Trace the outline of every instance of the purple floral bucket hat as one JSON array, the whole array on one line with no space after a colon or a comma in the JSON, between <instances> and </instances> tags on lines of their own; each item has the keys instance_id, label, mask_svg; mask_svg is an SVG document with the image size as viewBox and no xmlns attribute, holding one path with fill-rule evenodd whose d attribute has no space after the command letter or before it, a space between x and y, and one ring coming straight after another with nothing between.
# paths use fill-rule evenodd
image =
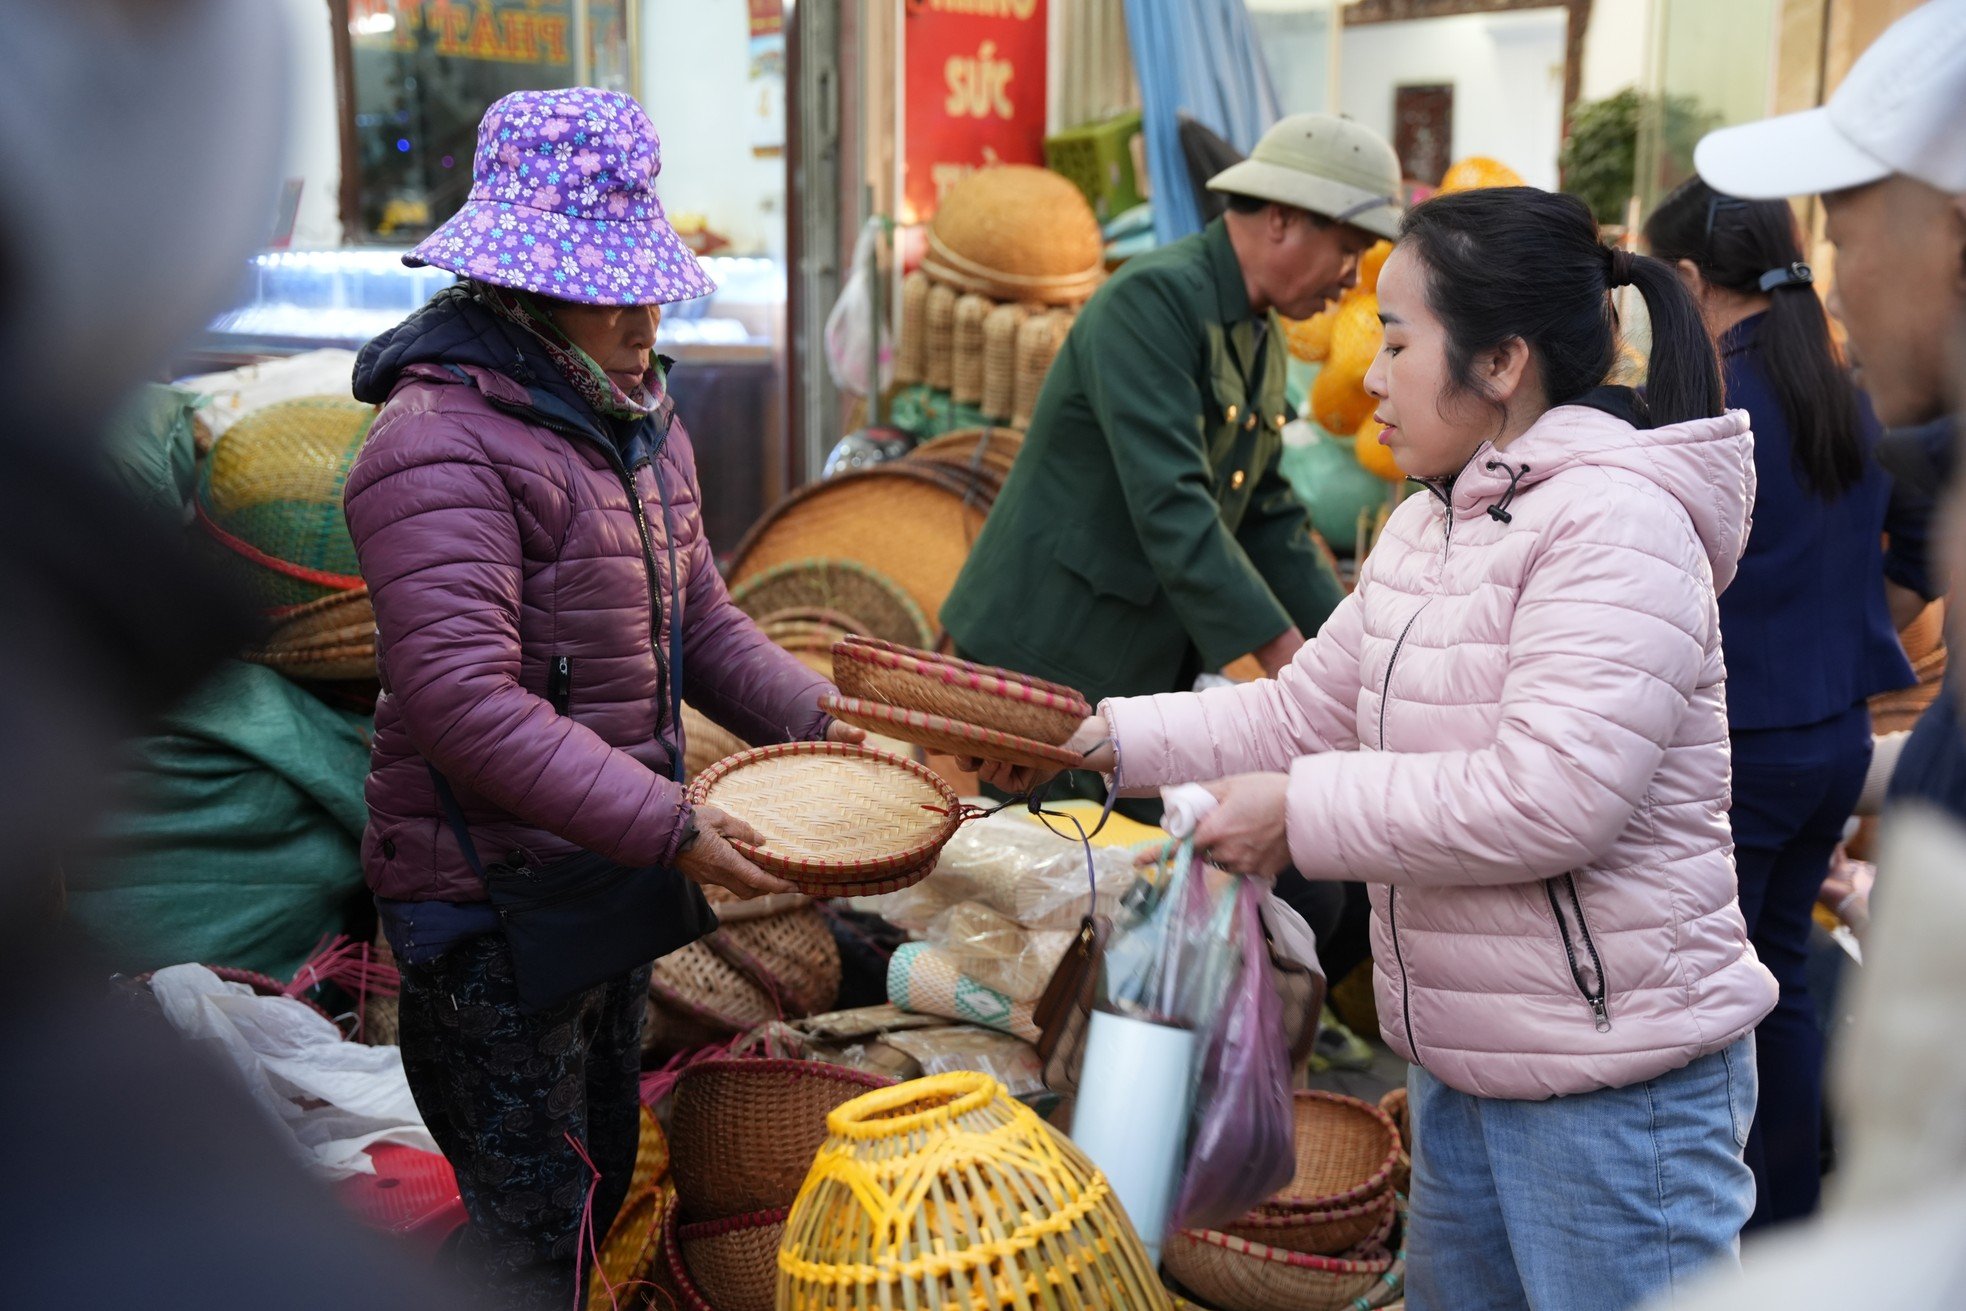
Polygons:
<instances>
[{"instance_id":1,"label":"purple floral bucket hat","mask_svg":"<svg viewBox=\"0 0 1966 1311\"><path fill-rule=\"evenodd\" d=\"M403 258L409 266L432 265L471 279L569 301L608 305L669 304L708 295L716 288L670 225L653 186L660 169L660 141L642 106L625 94L589 88L509 93L488 108L479 129L472 190L463 208Z\"/></svg>"}]
</instances>

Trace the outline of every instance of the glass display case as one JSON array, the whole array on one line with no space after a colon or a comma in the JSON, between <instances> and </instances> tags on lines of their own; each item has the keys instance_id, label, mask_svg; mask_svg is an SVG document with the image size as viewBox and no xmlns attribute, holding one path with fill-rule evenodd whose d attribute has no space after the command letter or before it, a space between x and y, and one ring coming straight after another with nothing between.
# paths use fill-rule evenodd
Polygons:
<instances>
[{"instance_id":1,"label":"glass display case","mask_svg":"<svg viewBox=\"0 0 1966 1311\"><path fill-rule=\"evenodd\" d=\"M700 261L719 289L709 297L666 307L658 335L658 351L678 360L672 388L679 414L695 439L699 472L705 489L704 512L712 543L719 552L728 552L786 483L782 459L786 277L781 263L772 259L707 256ZM402 264L403 249L351 248L314 251L268 251L254 258L241 304L215 320L176 372L188 375L328 346L358 351L456 279L436 268L411 269Z\"/></svg>"}]
</instances>

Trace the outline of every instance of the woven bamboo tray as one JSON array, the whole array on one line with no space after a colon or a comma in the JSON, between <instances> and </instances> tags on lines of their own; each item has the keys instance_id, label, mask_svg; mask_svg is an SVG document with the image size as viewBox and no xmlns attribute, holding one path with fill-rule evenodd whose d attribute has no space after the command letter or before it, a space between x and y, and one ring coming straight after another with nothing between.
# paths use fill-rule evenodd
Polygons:
<instances>
[{"instance_id":1,"label":"woven bamboo tray","mask_svg":"<svg viewBox=\"0 0 1966 1311\"><path fill-rule=\"evenodd\" d=\"M813 1061L724 1057L691 1065L677 1082L672 1114L673 1172L678 1194L690 1219L713 1219L791 1206L827 1135L826 1116L837 1106L894 1081L879 1075Z\"/></svg>"},{"instance_id":2,"label":"woven bamboo tray","mask_svg":"<svg viewBox=\"0 0 1966 1311\"><path fill-rule=\"evenodd\" d=\"M1093 712L1085 698L1070 687L924 650L912 650L876 641L848 638L833 649L834 682L843 696L892 706L1061 747Z\"/></svg>"},{"instance_id":3,"label":"woven bamboo tray","mask_svg":"<svg viewBox=\"0 0 1966 1311\"><path fill-rule=\"evenodd\" d=\"M950 593L990 507L961 475L933 463L902 459L811 484L778 503L752 529L737 549L731 577L738 588L775 566L819 557L854 561L890 579L906 593L926 617L937 614ZM889 636L850 604L832 606L863 618L879 637Z\"/></svg>"},{"instance_id":4,"label":"woven bamboo tray","mask_svg":"<svg viewBox=\"0 0 1966 1311\"><path fill-rule=\"evenodd\" d=\"M695 1287L716 1311L774 1311L776 1280L776 1257L781 1243L788 1211L781 1208L717 1221L683 1224L677 1230L678 1248Z\"/></svg>"},{"instance_id":5,"label":"woven bamboo tray","mask_svg":"<svg viewBox=\"0 0 1966 1311\"><path fill-rule=\"evenodd\" d=\"M852 698L829 696L821 698L821 708L843 722L961 759L986 759L1014 765L1060 769L1078 768L1083 762L1078 754L1056 746L943 717Z\"/></svg>"},{"instance_id":6,"label":"woven bamboo tray","mask_svg":"<svg viewBox=\"0 0 1966 1311\"><path fill-rule=\"evenodd\" d=\"M1296 1169L1291 1182L1258 1209L1269 1215L1335 1210L1387 1192L1401 1149L1398 1131L1391 1119L1379 1107L1352 1097L1321 1091L1298 1091L1294 1100Z\"/></svg>"},{"instance_id":7,"label":"woven bamboo tray","mask_svg":"<svg viewBox=\"0 0 1966 1311\"><path fill-rule=\"evenodd\" d=\"M837 1000L843 971L838 944L823 914L809 903L780 914L728 922L713 937L710 947L728 962L763 985L783 1018L795 1018L830 1010Z\"/></svg>"},{"instance_id":8,"label":"woven bamboo tray","mask_svg":"<svg viewBox=\"0 0 1966 1311\"><path fill-rule=\"evenodd\" d=\"M933 629L921 609L900 586L872 569L851 560L816 558L789 562L754 575L731 591L733 602L759 622L790 611L818 610L849 616L866 635L907 645L927 645L933 641Z\"/></svg>"},{"instance_id":9,"label":"woven bamboo tray","mask_svg":"<svg viewBox=\"0 0 1966 1311\"><path fill-rule=\"evenodd\" d=\"M845 1308L910 1308L920 1311L1164 1311L1167 1295L1104 1176L1072 1145L986 1075L965 1072L940 1075L867 1094L834 1110L828 1117L828 1136L792 1209L779 1257L778 1311L841 1311Z\"/></svg>"},{"instance_id":10,"label":"woven bamboo tray","mask_svg":"<svg viewBox=\"0 0 1966 1311\"><path fill-rule=\"evenodd\" d=\"M1288 1213L1271 1213L1258 1209L1234 1224L1226 1226L1224 1232L1254 1243L1311 1255L1342 1256L1368 1245L1383 1246L1393 1229L1396 1197L1390 1189L1364 1201L1328 1210L1307 1210Z\"/></svg>"},{"instance_id":11,"label":"woven bamboo tray","mask_svg":"<svg viewBox=\"0 0 1966 1311\"><path fill-rule=\"evenodd\" d=\"M831 682L833 667L832 647L839 642L854 635L851 629L834 624L807 619L786 618L763 621L758 625L768 639L825 679Z\"/></svg>"},{"instance_id":12,"label":"woven bamboo tray","mask_svg":"<svg viewBox=\"0 0 1966 1311\"><path fill-rule=\"evenodd\" d=\"M1193 1295L1224 1311L1346 1311L1351 1307L1375 1307L1399 1294L1403 1268L1390 1253L1360 1260L1314 1256L1263 1245L1215 1231L1183 1230L1169 1236L1161 1251L1167 1273Z\"/></svg>"},{"instance_id":13,"label":"woven bamboo tray","mask_svg":"<svg viewBox=\"0 0 1966 1311\"><path fill-rule=\"evenodd\" d=\"M750 823L768 838L764 849L733 841L732 845L749 860L796 883L806 882L828 888L892 877L931 861L960 825L962 815L958 797L940 777L916 762L862 746L820 741L759 748L720 763L689 787L691 804L713 804Z\"/></svg>"}]
</instances>

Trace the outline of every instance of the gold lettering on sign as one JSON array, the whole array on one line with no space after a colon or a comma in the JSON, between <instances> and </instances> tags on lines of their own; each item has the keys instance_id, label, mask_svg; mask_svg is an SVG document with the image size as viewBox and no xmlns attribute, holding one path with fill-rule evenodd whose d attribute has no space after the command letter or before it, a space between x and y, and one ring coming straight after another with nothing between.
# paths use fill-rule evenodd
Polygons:
<instances>
[{"instance_id":1,"label":"gold lettering on sign","mask_svg":"<svg viewBox=\"0 0 1966 1311\"><path fill-rule=\"evenodd\" d=\"M952 56L944 66L949 93L945 106L946 112L953 117L987 118L994 115L1005 120L1014 120L1014 107L1008 95L1008 87L1014 75L1014 67L1009 61L998 59L995 41L985 40L974 57Z\"/></svg>"}]
</instances>

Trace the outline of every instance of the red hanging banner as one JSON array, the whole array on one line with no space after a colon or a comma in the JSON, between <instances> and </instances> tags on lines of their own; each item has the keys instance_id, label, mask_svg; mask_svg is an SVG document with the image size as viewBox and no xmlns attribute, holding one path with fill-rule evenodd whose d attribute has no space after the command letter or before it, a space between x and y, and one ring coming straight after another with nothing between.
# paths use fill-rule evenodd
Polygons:
<instances>
[{"instance_id":1,"label":"red hanging banner","mask_svg":"<svg viewBox=\"0 0 1966 1311\"><path fill-rule=\"evenodd\" d=\"M905 125L903 222L914 223L931 218L941 194L967 174L991 162L1042 164L1046 112L1047 0L907 0L905 27Z\"/></svg>"}]
</instances>

